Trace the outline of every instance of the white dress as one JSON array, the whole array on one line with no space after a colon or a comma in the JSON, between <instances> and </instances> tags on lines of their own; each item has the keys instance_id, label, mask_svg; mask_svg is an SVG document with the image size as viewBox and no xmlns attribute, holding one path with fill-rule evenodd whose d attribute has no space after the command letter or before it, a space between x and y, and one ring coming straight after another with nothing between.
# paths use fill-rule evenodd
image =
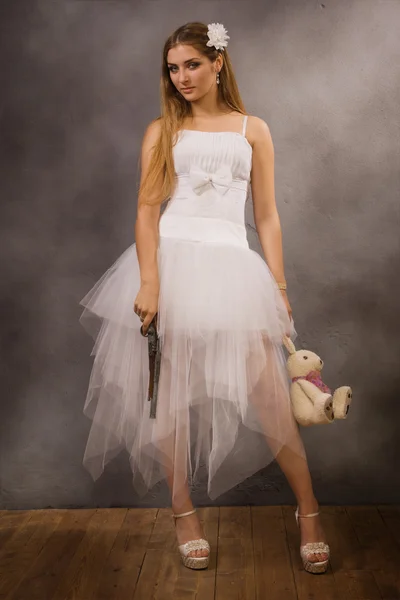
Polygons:
<instances>
[{"instance_id":1,"label":"white dress","mask_svg":"<svg viewBox=\"0 0 400 600\"><path fill-rule=\"evenodd\" d=\"M157 328L161 345L161 364L156 418L150 418L147 397L149 378L148 339L140 334L141 321L132 308L140 286L140 275L135 242L122 254L80 302L85 308L79 321L95 339L94 360L84 411L93 420L82 463L94 479L100 476L106 464L124 448L128 452L135 490L141 497L155 485L174 474L171 492L173 500L188 487L204 485L210 498L214 499L270 463L284 445L304 457L304 450L290 406L289 383L282 337L286 331L294 341L297 335L277 285L265 261L248 246L245 224L245 203L247 199L252 161L252 148L245 135L247 116L244 116L242 133L181 130L173 150L177 186L159 222L158 260L160 284Z\"/></svg>"}]
</instances>

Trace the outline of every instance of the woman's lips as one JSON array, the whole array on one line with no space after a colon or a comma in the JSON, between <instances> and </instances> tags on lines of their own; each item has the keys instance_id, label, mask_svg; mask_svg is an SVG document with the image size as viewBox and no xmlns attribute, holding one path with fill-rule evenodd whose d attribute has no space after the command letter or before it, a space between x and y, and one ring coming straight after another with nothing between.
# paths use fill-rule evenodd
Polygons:
<instances>
[{"instance_id":1,"label":"woman's lips","mask_svg":"<svg viewBox=\"0 0 400 600\"><path fill-rule=\"evenodd\" d=\"M193 90L195 88L191 87L193 88L182 88L182 91L185 92L189 92Z\"/></svg>"}]
</instances>

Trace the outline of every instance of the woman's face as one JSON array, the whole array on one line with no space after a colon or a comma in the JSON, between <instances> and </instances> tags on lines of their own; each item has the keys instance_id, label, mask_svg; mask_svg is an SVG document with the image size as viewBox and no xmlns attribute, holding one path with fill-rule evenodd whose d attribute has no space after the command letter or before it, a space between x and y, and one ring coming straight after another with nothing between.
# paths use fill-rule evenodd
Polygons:
<instances>
[{"instance_id":1,"label":"woman's face","mask_svg":"<svg viewBox=\"0 0 400 600\"><path fill-rule=\"evenodd\" d=\"M170 49L167 56L167 62L171 80L181 95L187 100L191 102L198 99L208 93L216 84L216 70L221 69L217 58L216 63L211 63L209 59L201 54L191 46L187 45L179 45ZM192 88L186 90L185 88Z\"/></svg>"}]
</instances>

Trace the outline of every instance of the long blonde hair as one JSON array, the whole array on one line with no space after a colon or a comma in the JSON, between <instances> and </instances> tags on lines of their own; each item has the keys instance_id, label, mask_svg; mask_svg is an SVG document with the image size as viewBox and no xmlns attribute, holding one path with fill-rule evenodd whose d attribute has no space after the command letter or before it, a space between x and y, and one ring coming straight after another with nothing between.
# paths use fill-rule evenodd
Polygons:
<instances>
[{"instance_id":1,"label":"long blonde hair","mask_svg":"<svg viewBox=\"0 0 400 600\"><path fill-rule=\"evenodd\" d=\"M182 125L186 117L192 116L191 103L180 94L170 79L167 58L169 50L179 44L184 44L192 46L200 53L214 62L221 53L224 60L220 75L220 82L218 86L219 100L233 110L245 114L245 108L240 96L229 55L226 47L222 52L213 47L208 47L206 44L209 39L207 34L208 26L200 22L190 22L176 29L164 44L160 88L161 116L153 121L160 121L160 135L154 147L148 170L139 188L138 193L142 203L153 205L160 205L172 195L176 184L172 148L173 138ZM161 196L151 203L148 199L152 197L153 187L162 179Z\"/></svg>"}]
</instances>

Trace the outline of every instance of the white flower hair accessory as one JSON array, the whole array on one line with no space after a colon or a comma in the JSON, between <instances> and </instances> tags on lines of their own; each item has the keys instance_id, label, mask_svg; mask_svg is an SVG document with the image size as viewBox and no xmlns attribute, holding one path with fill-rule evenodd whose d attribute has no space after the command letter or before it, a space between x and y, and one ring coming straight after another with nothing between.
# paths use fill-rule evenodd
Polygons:
<instances>
[{"instance_id":1,"label":"white flower hair accessory","mask_svg":"<svg viewBox=\"0 0 400 600\"><path fill-rule=\"evenodd\" d=\"M207 34L209 38L209 40L206 45L210 47L214 45L217 50L223 50L228 44L227 40L231 38L227 35L227 31L223 25L219 23L212 23L208 25L208 30Z\"/></svg>"}]
</instances>

